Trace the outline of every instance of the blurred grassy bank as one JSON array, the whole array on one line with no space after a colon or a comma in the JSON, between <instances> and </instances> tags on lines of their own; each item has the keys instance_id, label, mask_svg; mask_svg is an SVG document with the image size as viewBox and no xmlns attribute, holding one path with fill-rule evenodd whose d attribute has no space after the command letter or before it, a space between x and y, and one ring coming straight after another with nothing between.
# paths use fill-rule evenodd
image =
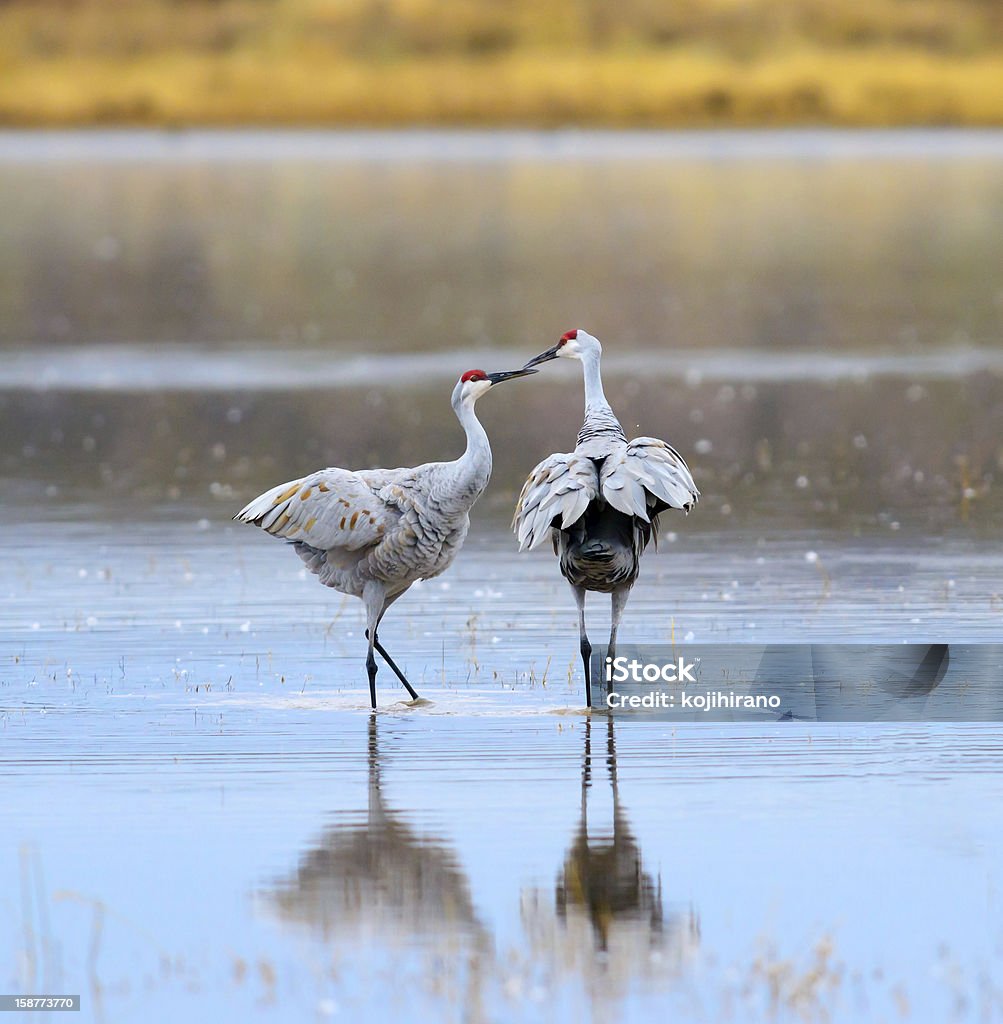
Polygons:
<instances>
[{"instance_id":1,"label":"blurred grassy bank","mask_svg":"<svg viewBox=\"0 0 1003 1024\"><path fill-rule=\"evenodd\" d=\"M298 0L0 0L0 122L17 126L299 124L363 125L468 124L659 126L833 124L1003 124L1003 2L987 0L620 0Z\"/></svg>"}]
</instances>

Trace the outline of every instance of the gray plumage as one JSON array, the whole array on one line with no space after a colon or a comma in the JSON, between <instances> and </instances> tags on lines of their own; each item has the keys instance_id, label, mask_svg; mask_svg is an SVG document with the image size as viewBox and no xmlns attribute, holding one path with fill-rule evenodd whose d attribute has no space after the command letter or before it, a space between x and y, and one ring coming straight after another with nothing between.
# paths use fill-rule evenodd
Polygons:
<instances>
[{"instance_id":1,"label":"gray plumage","mask_svg":"<svg viewBox=\"0 0 1003 1024\"><path fill-rule=\"evenodd\" d=\"M463 455L454 461L429 463L413 468L359 470L330 468L278 485L251 501L234 519L259 526L272 535L289 541L311 572L325 585L364 601L367 612L367 635L371 641L367 663L372 704L375 708L375 650L382 655L414 699L418 696L379 642L377 630L385 611L418 580L433 578L449 567L462 545L469 529L469 511L488 484L493 463L488 438L473 409L477 398L501 381L535 372L530 370L488 374L478 370L465 372L454 389L451 404L466 434L467 444Z\"/></svg>"},{"instance_id":2,"label":"gray plumage","mask_svg":"<svg viewBox=\"0 0 1003 1024\"><path fill-rule=\"evenodd\" d=\"M598 340L582 330L567 332L558 344L526 364L528 368L561 356L582 361L585 386L585 415L574 452L554 454L541 462L530 474L520 495L513 522L521 550L533 549L550 536L563 574L572 586L579 609L582 658L585 664L588 701L591 705L588 658L592 650L585 632L585 594L590 591L612 594L610 653L615 655L616 633L629 592L639 575L641 555L651 540L657 544L658 516L669 509L690 510L700 497L685 461L670 445L652 436L629 440L604 395L600 372L601 346Z\"/></svg>"}]
</instances>

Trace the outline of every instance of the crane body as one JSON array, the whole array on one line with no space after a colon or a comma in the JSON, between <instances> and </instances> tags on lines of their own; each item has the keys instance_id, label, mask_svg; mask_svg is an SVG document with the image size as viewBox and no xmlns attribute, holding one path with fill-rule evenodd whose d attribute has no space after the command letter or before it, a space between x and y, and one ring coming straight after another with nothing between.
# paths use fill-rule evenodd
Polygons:
<instances>
[{"instance_id":1,"label":"crane body","mask_svg":"<svg viewBox=\"0 0 1003 1024\"><path fill-rule=\"evenodd\" d=\"M591 648L585 625L585 599L588 591L611 594L611 623L609 655L615 657L617 631L631 590L639 575L641 554L653 539L657 545L658 515L669 509L690 510L700 497L686 463L673 448L660 439L644 436L629 441L604 394L600 370L601 344L584 330L568 331L557 344L525 364L527 369L557 358L574 358L582 361L585 387L585 414L574 452L553 454L534 467L522 490L512 524L522 550L532 549L550 537L563 575L571 586L579 611L580 649L584 667L587 703L591 706Z\"/></svg>"},{"instance_id":2,"label":"crane body","mask_svg":"<svg viewBox=\"0 0 1003 1024\"><path fill-rule=\"evenodd\" d=\"M466 450L456 461L426 463L414 468L351 470L330 468L278 485L253 500L233 518L237 521L252 524L291 543L296 553L325 586L362 600L366 609L368 649L367 668L372 708L376 709L376 653L380 654L415 700L419 696L380 642L377 629L388 608L419 579L430 579L447 570L461 548L470 525L469 511L488 485L493 461L488 438L473 409L477 399L498 383L537 372L529 369L489 374L479 370L464 372L453 391L452 406L466 434Z\"/></svg>"}]
</instances>

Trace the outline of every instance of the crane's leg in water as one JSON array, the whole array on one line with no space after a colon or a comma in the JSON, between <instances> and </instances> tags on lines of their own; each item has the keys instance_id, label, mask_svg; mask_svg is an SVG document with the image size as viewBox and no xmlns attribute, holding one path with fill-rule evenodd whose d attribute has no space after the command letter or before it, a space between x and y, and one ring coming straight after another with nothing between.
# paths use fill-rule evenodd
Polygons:
<instances>
[{"instance_id":1,"label":"crane's leg in water","mask_svg":"<svg viewBox=\"0 0 1003 1024\"><path fill-rule=\"evenodd\" d=\"M389 606L402 595L402 592L387 599L378 617L376 626L373 630L373 646L405 687L413 700L419 699L419 695L413 688L403 673L378 640L378 625ZM366 635L368 640L370 632L367 628Z\"/></svg>"},{"instance_id":2,"label":"crane's leg in water","mask_svg":"<svg viewBox=\"0 0 1003 1024\"><path fill-rule=\"evenodd\" d=\"M368 627L366 631L366 637L368 641L368 650L366 663L372 709L376 710L376 677L378 669L374 654L376 627L384 602L384 594L381 586L374 584L368 584L363 592L363 600L366 610Z\"/></svg>"},{"instance_id":3,"label":"crane's leg in water","mask_svg":"<svg viewBox=\"0 0 1003 1024\"><path fill-rule=\"evenodd\" d=\"M591 679L591 672L590 659L592 649L586 633L585 612L585 600L586 592L584 588L572 586L579 612L580 636L580 649L583 662L587 706L592 708Z\"/></svg>"},{"instance_id":4,"label":"crane's leg in water","mask_svg":"<svg viewBox=\"0 0 1003 1024\"><path fill-rule=\"evenodd\" d=\"M611 628L607 658L616 659L616 642L617 632L630 592L630 587L625 587L611 593Z\"/></svg>"},{"instance_id":5,"label":"crane's leg in water","mask_svg":"<svg viewBox=\"0 0 1003 1024\"><path fill-rule=\"evenodd\" d=\"M413 700L419 699L419 695L411 685L400 669L376 638L374 633L373 646L405 687ZM369 633L367 629L367 638Z\"/></svg>"}]
</instances>

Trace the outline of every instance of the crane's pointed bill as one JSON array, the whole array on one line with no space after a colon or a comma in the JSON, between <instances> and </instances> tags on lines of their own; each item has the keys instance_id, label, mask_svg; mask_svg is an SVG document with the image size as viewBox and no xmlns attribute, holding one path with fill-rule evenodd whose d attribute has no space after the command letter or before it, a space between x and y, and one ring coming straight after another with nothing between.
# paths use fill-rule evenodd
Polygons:
<instances>
[{"instance_id":1,"label":"crane's pointed bill","mask_svg":"<svg viewBox=\"0 0 1003 1024\"><path fill-rule=\"evenodd\" d=\"M486 375L488 380L494 385L504 381L530 375L539 371L532 369L523 368L518 370L493 373Z\"/></svg>"},{"instance_id":2,"label":"crane's pointed bill","mask_svg":"<svg viewBox=\"0 0 1003 1024\"><path fill-rule=\"evenodd\" d=\"M560 346L562 345L558 344L533 358L525 364L524 369L528 369L551 360L558 358Z\"/></svg>"}]
</instances>

